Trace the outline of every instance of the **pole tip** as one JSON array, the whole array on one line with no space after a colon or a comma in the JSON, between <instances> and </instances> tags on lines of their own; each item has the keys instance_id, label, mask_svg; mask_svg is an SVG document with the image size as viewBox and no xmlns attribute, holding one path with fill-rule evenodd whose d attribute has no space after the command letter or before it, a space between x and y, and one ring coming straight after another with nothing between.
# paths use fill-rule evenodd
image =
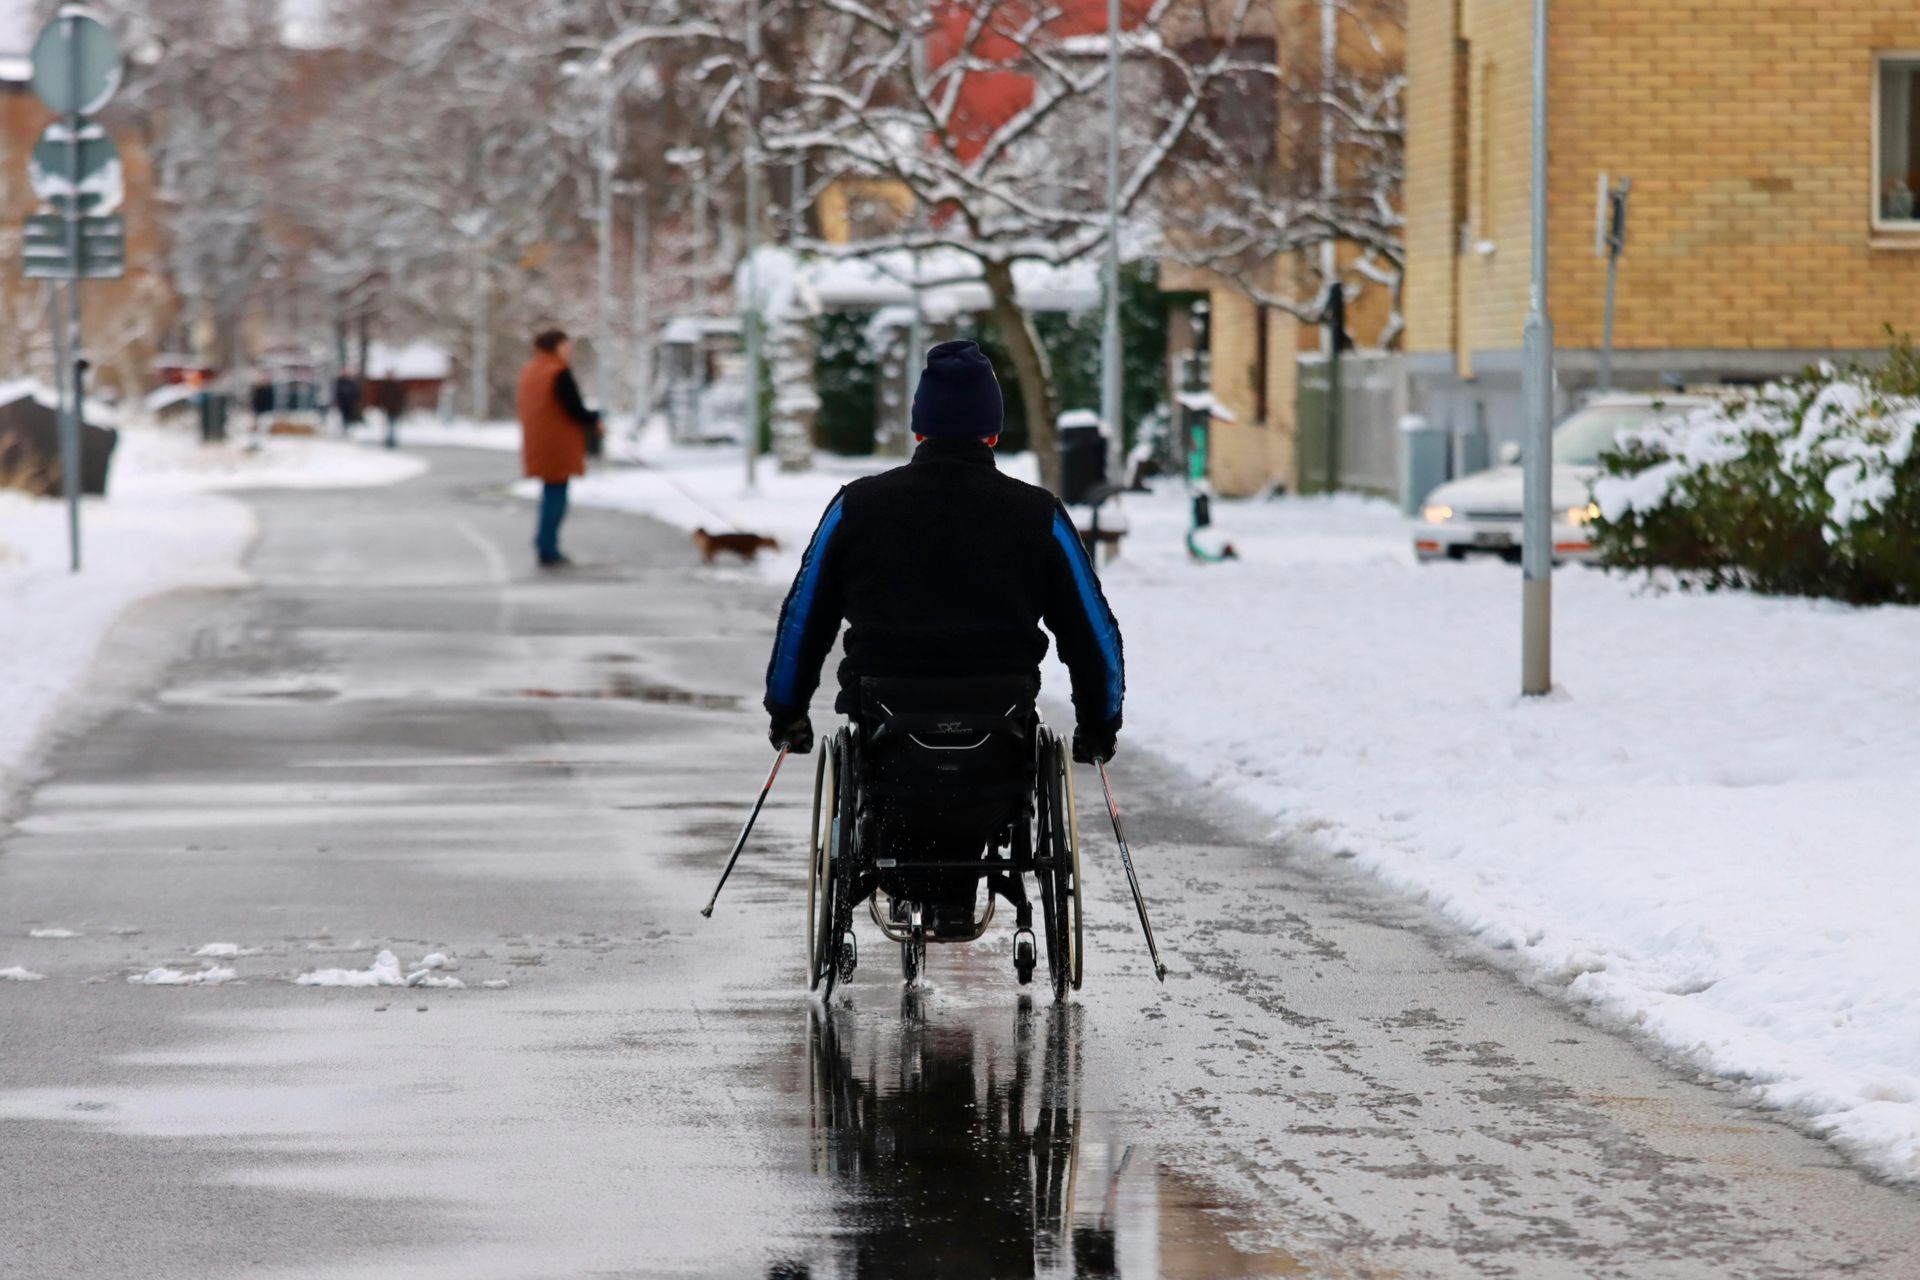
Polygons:
<instances>
[{"instance_id":1,"label":"pole tip","mask_svg":"<svg viewBox=\"0 0 1920 1280\"><path fill-rule=\"evenodd\" d=\"M714 907L710 904L702 909L700 913L703 918L711 918Z\"/></svg>"},{"instance_id":2,"label":"pole tip","mask_svg":"<svg viewBox=\"0 0 1920 1280\"><path fill-rule=\"evenodd\" d=\"M1163 984L1167 973L1167 967L1163 964L1156 965L1156 977Z\"/></svg>"}]
</instances>

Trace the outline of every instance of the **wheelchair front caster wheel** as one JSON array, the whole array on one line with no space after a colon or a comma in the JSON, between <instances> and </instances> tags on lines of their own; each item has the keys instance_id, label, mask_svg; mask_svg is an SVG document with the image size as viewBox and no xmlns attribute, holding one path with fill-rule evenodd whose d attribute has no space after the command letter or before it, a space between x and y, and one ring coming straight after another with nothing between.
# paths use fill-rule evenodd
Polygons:
<instances>
[{"instance_id":1,"label":"wheelchair front caster wheel","mask_svg":"<svg viewBox=\"0 0 1920 1280\"><path fill-rule=\"evenodd\" d=\"M1021 985L1029 985L1037 963L1037 948L1034 935L1031 930L1022 929L1016 932L1014 946L1014 961L1018 980Z\"/></svg>"}]
</instances>

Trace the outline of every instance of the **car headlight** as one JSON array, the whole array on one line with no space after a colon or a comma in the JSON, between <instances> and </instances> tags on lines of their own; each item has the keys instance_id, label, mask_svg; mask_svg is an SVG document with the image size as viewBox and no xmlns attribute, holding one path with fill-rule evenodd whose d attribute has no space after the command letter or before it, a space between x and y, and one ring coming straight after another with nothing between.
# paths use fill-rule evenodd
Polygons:
<instances>
[{"instance_id":1,"label":"car headlight","mask_svg":"<svg viewBox=\"0 0 1920 1280\"><path fill-rule=\"evenodd\" d=\"M1455 513L1451 506L1444 504L1434 504L1423 507L1423 518L1427 523L1438 524L1450 521Z\"/></svg>"},{"instance_id":2,"label":"car headlight","mask_svg":"<svg viewBox=\"0 0 1920 1280\"><path fill-rule=\"evenodd\" d=\"M1583 526L1599 518L1601 512L1597 503L1590 502L1581 506L1570 508L1564 514L1567 523L1574 526Z\"/></svg>"}]
</instances>

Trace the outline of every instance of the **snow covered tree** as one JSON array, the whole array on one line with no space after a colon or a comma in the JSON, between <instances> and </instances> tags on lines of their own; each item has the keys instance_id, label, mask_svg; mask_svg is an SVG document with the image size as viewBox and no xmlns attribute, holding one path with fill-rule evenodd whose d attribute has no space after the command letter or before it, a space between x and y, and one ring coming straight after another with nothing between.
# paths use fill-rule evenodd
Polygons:
<instances>
[{"instance_id":1,"label":"snow covered tree","mask_svg":"<svg viewBox=\"0 0 1920 1280\"><path fill-rule=\"evenodd\" d=\"M216 363L227 366L241 350L241 325L248 303L272 256L270 240L261 233L271 217L278 152L269 105L278 101L287 83L288 63L278 37L278 5L271 0L233 0L216 6L200 0L113 0L99 7L119 30L132 55L125 93L115 105L144 129L156 165L158 198L167 214L170 277L191 325L207 344Z\"/></svg>"},{"instance_id":2,"label":"snow covered tree","mask_svg":"<svg viewBox=\"0 0 1920 1280\"><path fill-rule=\"evenodd\" d=\"M1328 285L1340 279L1351 303L1370 285L1388 292L1379 344L1390 347L1400 330L1399 297L1405 258L1399 196L1404 176L1403 117L1405 0L1313 0L1276 9L1278 27L1247 32L1246 40L1267 42L1270 56L1248 58L1237 94L1224 95L1196 121L1174 157L1157 201L1170 259L1216 272L1253 300L1311 323L1320 321Z\"/></svg>"},{"instance_id":3,"label":"snow covered tree","mask_svg":"<svg viewBox=\"0 0 1920 1280\"><path fill-rule=\"evenodd\" d=\"M1057 490L1056 405L1047 357L1016 285L1018 263L1066 264L1092 255L1106 243L1105 172L1099 157L1106 78L1104 17L1090 36L1084 6L1044 0L828 0L818 4L767 5L766 57L753 66L762 107L755 130L768 161L803 160L812 195L839 183L905 190L911 198L907 214L848 244L817 240L807 247L826 255L960 250L973 261L1011 359L1045 483ZM1120 210L1131 220L1145 213L1147 195L1212 98L1242 73L1239 38L1254 0L1212 5L1198 0L1129 1L1126 31Z\"/></svg>"}]
</instances>

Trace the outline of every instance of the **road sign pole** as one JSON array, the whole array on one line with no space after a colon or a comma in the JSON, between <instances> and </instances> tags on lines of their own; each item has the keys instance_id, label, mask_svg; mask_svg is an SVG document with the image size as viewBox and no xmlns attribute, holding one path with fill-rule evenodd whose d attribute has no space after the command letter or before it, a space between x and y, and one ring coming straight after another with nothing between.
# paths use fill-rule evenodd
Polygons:
<instances>
[{"instance_id":1,"label":"road sign pole","mask_svg":"<svg viewBox=\"0 0 1920 1280\"><path fill-rule=\"evenodd\" d=\"M68 509L71 571L81 568L80 503L83 464L82 431L85 362L81 344L81 279L117 277L124 268L124 224L112 215L121 197L117 154L110 138L96 128L88 135L86 117L106 106L118 89L122 68L119 45L110 29L86 7L64 3L36 38L31 56L33 90L57 117L35 148L29 166L29 179L43 202L41 212L28 216L23 244L23 277L49 280L55 356L55 383L59 390L59 442L64 493ZM68 281L65 315L59 315L58 281Z\"/></svg>"},{"instance_id":2,"label":"road sign pole","mask_svg":"<svg viewBox=\"0 0 1920 1280\"><path fill-rule=\"evenodd\" d=\"M81 117L77 101L67 113L68 141L65 149L67 161L66 244L72 274L68 287L66 367L59 370L59 377L70 380L70 392L62 398L66 409L60 422L63 483L68 512L71 572L79 573L82 559L79 504L82 458L80 431L83 408L80 295L81 233ZM82 68L77 16L69 11L58 18L63 27L70 85L80 85Z\"/></svg>"}]
</instances>

